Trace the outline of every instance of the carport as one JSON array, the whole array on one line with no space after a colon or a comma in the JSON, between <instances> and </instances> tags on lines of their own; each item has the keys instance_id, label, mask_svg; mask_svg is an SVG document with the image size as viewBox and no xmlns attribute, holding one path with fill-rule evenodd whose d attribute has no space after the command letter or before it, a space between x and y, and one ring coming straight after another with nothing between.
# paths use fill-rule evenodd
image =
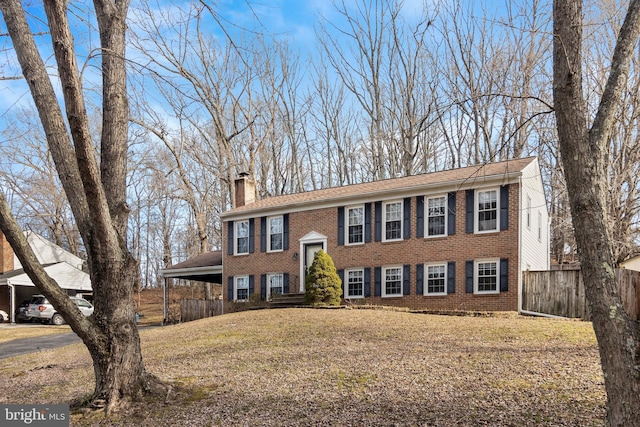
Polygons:
<instances>
[{"instance_id":1,"label":"carport","mask_svg":"<svg viewBox=\"0 0 640 427\"><path fill-rule=\"evenodd\" d=\"M164 279L163 284L163 307L164 319L163 323L166 322L168 310L167 303L168 299L167 292L167 281L175 279L193 280L217 284L222 284L222 273L223 269L222 262L222 251L210 251L196 256L167 268L163 269L159 272Z\"/></svg>"},{"instance_id":2,"label":"carport","mask_svg":"<svg viewBox=\"0 0 640 427\"><path fill-rule=\"evenodd\" d=\"M5 306L9 306L9 314L11 323L15 323L15 316L16 310L21 301L30 299L35 294L39 294L38 290L23 269L17 269L0 274L0 303ZM87 273L65 262L61 262L43 266L45 272L52 278L71 296L78 294L88 293L92 292L90 279Z\"/></svg>"}]
</instances>

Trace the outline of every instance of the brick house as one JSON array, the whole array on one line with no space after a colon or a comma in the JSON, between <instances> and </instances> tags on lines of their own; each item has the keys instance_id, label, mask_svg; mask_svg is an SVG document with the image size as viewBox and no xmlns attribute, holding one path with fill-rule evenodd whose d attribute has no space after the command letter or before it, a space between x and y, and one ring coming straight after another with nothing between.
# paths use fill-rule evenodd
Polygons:
<instances>
[{"instance_id":1,"label":"brick house","mask_svg":"<svg viewBox=\"0 0 640 427\"><path fill-rule=\"evenodd\" d=\"M259 294L262 299L270 299L275 293L303 293L305 272L319 249L325 250L333 259L343 282L343 297L346 302L409 307L413 309L514 311L519 309L522 270L545 270L549 268L549 238L548 215L538 160L532 157L477 166L254 200L255 188L246 175L236 181L237 205L220 216L223 222L223 279L227 301L246 301L252 293Z\"/></svg>"}]
</instances>

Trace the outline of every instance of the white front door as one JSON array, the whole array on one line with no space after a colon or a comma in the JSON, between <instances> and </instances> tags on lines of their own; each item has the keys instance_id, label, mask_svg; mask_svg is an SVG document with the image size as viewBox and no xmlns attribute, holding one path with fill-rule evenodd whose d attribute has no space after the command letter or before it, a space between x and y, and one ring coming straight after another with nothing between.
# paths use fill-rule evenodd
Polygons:
<instances>
[{"instance_id":1,"label":"white front door","mask_svg":"<svg viewBox=\"0 0 640 427\"><path fill-rule=\"evenodd\" d=\"M327 237L319 233L312 231L300 239L300 276L301 277L300 284L300 292L305 292L305 281L308 270L312 263L316 254L320 250L327 251Z\"/></svg>"}]
</instances>

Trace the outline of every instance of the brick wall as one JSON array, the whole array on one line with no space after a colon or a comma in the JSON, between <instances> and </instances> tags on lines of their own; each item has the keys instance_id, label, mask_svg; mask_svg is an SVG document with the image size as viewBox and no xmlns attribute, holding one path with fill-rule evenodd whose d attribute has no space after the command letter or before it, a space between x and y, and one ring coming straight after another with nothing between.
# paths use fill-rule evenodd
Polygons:
<instances>
[{"instance_id":1,"label":"brick wall","mask_svg":"<svg viewBox=\"0 0 640 427\"><path fill-rule=\"evenodd\" d=\"M338 245L337 227L338 221L338 207L289 213L289 250L273 253L260 252L260 219L255 218L255 253L237 256L227 255L225 247L223 282L227 283L228 276L251 274L255 277L255 291L260 292L260 275L267 273L290 273L290 292L297 292L300 285L300 263L303 257L300 251L299 238L313 231L327 236L327 251L333 259L337 269L357 267L372 267L371 295L374 295L373 267L410 264L410 295L401 297L371 297L352 301L359 303L408 307L414 309L453 310L517 311L518 291L518 264L519 190L518 185L509 185L509 230L484 234L465 234L465 191L458 191L456 197L456 235L434 238L416 238L416 197L411 197L411 238L396 242L374 242L373 236L374 212L372 212L372 242L353 246ZM478 260L484 258L509 258L508 291L490 295L478 295L465 292L465 266L467 260ZM431 262L444 262L455 261L455 293L444 296L425 296L416 294L416 265ZM225 223L223 240L226 244L228 230Z\"/></svg>"},{"instance_id":2,"label":"brick wall","mask_svg":"<svg viewBox=\"0 0 640 427\"><path fill-rule=\"evenodd\" d=\"M0 273L14 270L14 253L6 238L2 232L0 232Z\"/></svg>"}]
</instances>

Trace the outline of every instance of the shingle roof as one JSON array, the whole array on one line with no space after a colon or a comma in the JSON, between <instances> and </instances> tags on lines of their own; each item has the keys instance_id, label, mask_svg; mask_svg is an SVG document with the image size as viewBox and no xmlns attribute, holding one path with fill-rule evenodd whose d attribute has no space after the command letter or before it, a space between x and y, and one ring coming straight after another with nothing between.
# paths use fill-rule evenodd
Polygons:
<instances>
[{"instance_id":1,"label":"shingle roof","mask_svg":"<svg viewBox=\"0 0 640 427\"><path fill-rule=\"evenodd\" d=\"M166 268L165 270L172 270L190 268L213 266L222 266L222 251L210 251L193 257L187 260Z\"/></svg>"},{"instance_id":2,"label":"shingle roof","mask_svg":"<svg viewBox=\"0 0 640 427\"><path fill-rule=\"evenodd\" d=\"M536 156L518 159L423 174L406 177L388 179L364 183L271 197L256 201L250 204L230 210L222 214L221 217L233 216L255 211L267 210L294 205L306 205L337 200L335 201L366 195L374 195L416 188L458 183L462 184L467 181L476 181L480 179L495 178L520 174L526 167L536 160Z\"/></svg>"}]
</instances>

